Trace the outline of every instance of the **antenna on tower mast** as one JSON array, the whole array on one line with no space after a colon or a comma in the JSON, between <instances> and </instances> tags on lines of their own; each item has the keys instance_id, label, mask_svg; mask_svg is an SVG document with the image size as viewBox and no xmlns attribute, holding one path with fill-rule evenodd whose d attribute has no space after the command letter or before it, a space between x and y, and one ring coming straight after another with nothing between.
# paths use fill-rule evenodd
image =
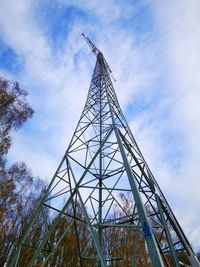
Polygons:
<instances>
[{"instance_id":1,"label":"antenna on tower mast","mask_svg":"<svg viewBox=\"0 0 200 267\"><path fill-rule=\"evenodd\" d=\"M94 55L97 57L99 53L101 53L103 57L104 62L107 70L114 82L116 82L116 80L112 72L112 71L104 57L103 54L92 42L92 41L83 33L81 34L87 43L88 45L91 49Z\"/></svg>"},{"instance_id":2,"label":"antenna on tower mast","mask_svg":"<svg viewBox=\"0 0 200 267\"><path fill-rule=\"evenodd\" d=\"M91 49L94 55L96 56L100 53L102 52L91 42L91 40L83 33L81 34L86 41L88 45Z\"/></svg>"}]
</instances>

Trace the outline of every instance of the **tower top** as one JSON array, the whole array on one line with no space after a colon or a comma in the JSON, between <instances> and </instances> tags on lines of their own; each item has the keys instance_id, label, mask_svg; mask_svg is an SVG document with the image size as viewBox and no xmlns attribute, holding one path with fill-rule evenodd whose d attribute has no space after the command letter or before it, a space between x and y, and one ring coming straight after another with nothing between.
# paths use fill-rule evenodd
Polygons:
<instances>
[{"instance_id":1,"label":"tower top","mask_svg":"<svg viewBox=\"0 0 200 267\"><path fill-rule=\"evenodd\" d=\"M88 45L91 49L94 55L96 56L100 53L102 52L92 43L92 41L83 33L81 34L86 41Z\"/></svg>"},{"instance_id":2,"label":"tower top","mask_svg":"<svg viewBox=\"0 0 200 267\"><path fill-rule=\"evenodd\" d=\"M101 54L103 57L104 62L107 70L114 82L115 81L116 83L116 80L113 75L112 71L104 57L103 54L93 43L83 32L82 34L81 34L86 41L88 45L91 49L93 53L97 58L98 54Z\"/></svg>"}]
</instances>

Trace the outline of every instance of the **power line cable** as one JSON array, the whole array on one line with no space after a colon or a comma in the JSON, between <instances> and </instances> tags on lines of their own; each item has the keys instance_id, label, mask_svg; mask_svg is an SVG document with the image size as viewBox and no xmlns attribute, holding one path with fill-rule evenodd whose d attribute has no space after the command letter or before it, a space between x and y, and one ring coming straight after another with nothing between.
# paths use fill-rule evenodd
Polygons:
<instances>
[{"instance_id":1,"label":"power line cable","mask_svg":"<svg viewBox=\"0 0 200 267\"><path fill-rule=\"evenodd\" d=\"M154 30L152 34L142 42L143 44L142 48L143 50L150 46L157 41L161 40L159 39L161 38L168 33L169 33L169 29L167 32L164 30L172 24L173 27L170 28L173 29L175 25L178 25L178 23L175 24L175 23L178 19L181 22L180 20L182 19L182 11L181 9L181 14L172 21L171 21L168 23L163 27L158 28L155 30ZM129 19L129 21L125 23L120 31L117 32L119 32L123 30L126 25L127 25L139 16L140 16L152 5L153 1L151 1L137 13ZM49 65L40 75L33 78L29 84L32 83L37 77L37 79L43 75L51 66ZM112 20L104 29L104 31L112 24ZM157 36L156 35L159 31L164 32L164 33ZM79 61L79 67L81 66L84 61L82 60L83 61ZM152 36L156 36L157 38L152 39ZM108 11L105 11L101 13L103 14L107 12ZM187 17L192 15L193 14L189 14ZM151 41L149 44L149 39L151 39ZM197 10L196 9L194 13L196 13ZM146 45L144 44L147 43ZM194 5L193 6L194 8ZM130 59L130 56L129 57Z\"/></svg>"},{"instance_id":2,"label":"power line cable","mask_svg":"<svg viewBox=\"0 0 200 267\"><path fill-rule=\"evenodd\" d=\"M199 25L192 30L193 31L189 30L187 31L178 38L172 42L170 46L168 45L166 45L162 47L157 50L156 49L156 53L157 59L158 57L161 53L162 52L165 50L169 49L173 45L179 42L184 38L189 35L192 35L195 30L199 31L200 30L200 26ZM136 67L135 70L132 71L136 72L139 71L141 68L142 70L145 65L145 61L144 61ZM154 58L156 57L153 55L149 58L150 60Z\"/></svg>"},{"instance_id":3,"label":"power line cable","mask_svg":"<svg viewBox=\"0 0 200 267\"><path fill-rule=\"evenodd\" d=\"M43 76L47 71L48 70L52 67L51 66L50 64L46 64L48 65L44 66L44 71L42 71L39 75L37 74L31 79L26 86L28 87L34 82ZM99 15L101 16L109 11L109 9L108 9L104 11ZM115 0L114 3L111 4L110 7L111 8L118 0ZM79 41L80 41L80 36L78 35L76 40ZM79 62L79 65L83 63L84 62ZM111 23L110 21L109 25ZM75 42L76 44L76 41Z\"/></svg>"},{"instance_id":4,"label":"power line cable","mask_svg":"<svg viewBox=\"0 0 200 267\"><path fill-rule=\"evenodd\" d=\"M178 28L178 24L179 26L181 22L180 20L180 23L176 23L173 28L172 28L166 32L163 33L165 34L160 35L156 40L155 38L152 42L148 43L147 42L146 46L144 42L143 46L141 46L140 53L144 52L146 48L149 48L150 47L156 42L171 32L172 32ZM188 14L187 18L188 20L192 18L191 16L195 14L198 14L200 11L200 9L195 10L191 15L190 13L190 17ZM130 56L124 59L124 60L132 58L135 55L128 55ZM160 51L165 50L161 48L157 50L156 49L156 54L158 50ZM183 34L183 37L187 35L188 34ZM166 47L167 47L167 45L163 46ZM169 44L168 45L169 47Z\"/></svg>"}]
</instances>

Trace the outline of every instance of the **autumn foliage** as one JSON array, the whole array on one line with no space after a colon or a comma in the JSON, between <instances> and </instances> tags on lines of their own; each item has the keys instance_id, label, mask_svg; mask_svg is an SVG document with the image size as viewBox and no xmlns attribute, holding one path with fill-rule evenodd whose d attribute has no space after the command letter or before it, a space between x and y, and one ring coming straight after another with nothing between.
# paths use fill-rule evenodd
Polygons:
<instances>
[{"instance_id":1,"label":"autumn foliage","mask_svg":"<svg viewBox=\"0 0 200 267\"><path fill-rule=\"evenodd\" d=\"M38 179L34 179L30 170L25 163L15 163L8 167L7 164L6 154L11 146L11 135L12 130L18 130L25 122L29 118L33 116L33 111L26 99L27 93L19 87L19 83L12 83L0 77L0 266L3 266L10 254L10 253L20 238L24 229L29 221L30 215L33 211L44 186L44 183Z\"/></svg>"}]
</instances>

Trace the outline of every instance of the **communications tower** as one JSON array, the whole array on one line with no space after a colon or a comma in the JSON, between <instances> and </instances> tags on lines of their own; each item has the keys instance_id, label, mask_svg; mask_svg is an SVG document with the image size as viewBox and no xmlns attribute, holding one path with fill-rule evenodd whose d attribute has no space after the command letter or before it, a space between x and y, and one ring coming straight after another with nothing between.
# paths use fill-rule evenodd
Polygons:
<instances>
[{"instance_id":1,"label":"communications tower","mask_svg":"<svg viewBox=\"0 0 200 267\"><path fill-rule=\"evenodd\" d=\"M173 266L186 266L199 267L200 265L194 252L189 242L180 226L141 152L128 125L120 107L112 82L112 72L102 52L91 42L89 38L82 34L96 57L96 63L84 108L70 143L58 168L43 196L30 222L19 243L15 248L9 263L8 267L21 267L21 257L25 255L27 248L29 252L26 267L39 266L70 266L66 264L74 255L78 255L76 266L84 267L88 266L105 267L110 266L152 266L156 267ZM39 221L42 222L42 229L38 229L40 236L33 234ZM68 242L71 254L67 252L63 242ZM47 220L47 213L50 214Z\"/></svg>"}]
</instances>

